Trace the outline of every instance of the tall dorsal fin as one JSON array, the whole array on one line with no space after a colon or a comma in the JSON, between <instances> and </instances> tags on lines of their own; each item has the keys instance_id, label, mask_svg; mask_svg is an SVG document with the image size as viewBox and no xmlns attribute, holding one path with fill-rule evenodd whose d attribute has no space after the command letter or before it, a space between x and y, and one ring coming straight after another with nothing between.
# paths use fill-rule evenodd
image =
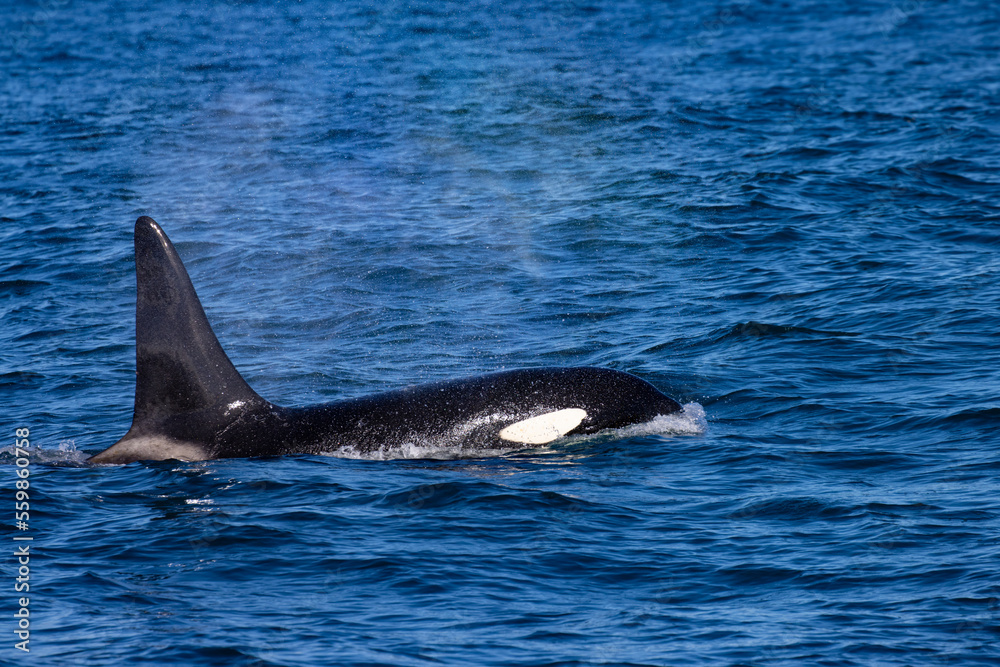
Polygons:
<instances>
[{"instance_id":1,"label":"tall dorsal fin","mask_svg":"<svg viewBox=\"0 0 1000 667\"><path fill-rule=\"evenodd\" d=\"M137 288L136 317L136 385L133 422L130 433L154 429L167 418L178 414L215 408L220 409L239 401L250 403L264 402L243 379L223 350L211 327L185 268L172 243L157 223L147 215L136 221L134 236Z\"/></svg>"}]
</instances>

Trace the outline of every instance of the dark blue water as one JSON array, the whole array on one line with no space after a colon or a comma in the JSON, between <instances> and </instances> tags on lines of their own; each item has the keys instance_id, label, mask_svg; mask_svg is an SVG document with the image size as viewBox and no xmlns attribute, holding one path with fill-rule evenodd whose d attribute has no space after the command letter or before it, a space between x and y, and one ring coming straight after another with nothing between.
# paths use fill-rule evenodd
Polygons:
<instances>
[{"instance_id":1,"label":"dark blue water","mask_svg":"<svg viewBox=\"0 0 1000 667\"><path fill-rule=\"evenodd\" d=\"M51 1L8 5L0 15L0 313L0 389L5 445L0 454L0 496L15 504L14 429L31 429L31 527L5 536L32 536L30 654L15 649L15 558L2 555L0 658L7 665L996 665L1000 659L1000 38L1000 6L990 1L459 3L136 3ZM277 404L302 405L502 368L594 364L633 372L688 404L687 421L490 458L362 460L324 456L90 467L83 460L121 437L130 424L134 373L133 221L151 214L176 242L224 348L254 388Z\"/></svg>"}]
</instances>

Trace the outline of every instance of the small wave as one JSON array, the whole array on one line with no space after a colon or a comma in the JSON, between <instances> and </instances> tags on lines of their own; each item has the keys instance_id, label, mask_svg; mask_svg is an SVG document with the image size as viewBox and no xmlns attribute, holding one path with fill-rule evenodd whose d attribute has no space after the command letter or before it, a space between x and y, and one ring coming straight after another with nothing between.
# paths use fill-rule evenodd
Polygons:
<instances>
[{"instance_id":1,"label":"small wave","mask_svg":"<svg viewBox=\"0 0 1000 667\"><path fill-rule=\"evenodd\" d=\"M976 408L964 409L947 416L944 421L951 424L963 424L988 426L995 425L1000 419L1000 408L994 407L982 407Z\"/></svg>"},{"instance_id":2,"label":"small wave","mask_svg":"<svg viewBox=\"0 0 1000 667\"><path fill-rule=\"evenodd\" d=\"M812 519L829 520L847 516L851 511L847 508L835 505L813 498L778 497L749 502L727 515L732 519L773 519L799 522Z\"/></svg>"},{"instance_id":3,"label":"small wave","mask_svg":"<svg viewBox=\"0 0 1000 667\"><path fill-rule=\"evenodd\" d=\"M732 337L749 336L767 337L782 336L787 334L800 336L841 337L856 336L860 334L851 332L818 330L790 325L776 325L753 321L749 321L734 326L718 336L717 340L721 341Z\"/></svg>"},{"instance_id":4,"label":"small wave","mask_svg":"<svg viewBox=\"0 0 1000 667\"><path fill-rule=\"evenodd\" d=\"M27 451L27 457L31 464L37 464L66 467L82 467L87 465L88 454L77 449L74 441L70 440L61 442L58 447L54 449L38 447L31 447L26 450L19 450L22 452ZM0 465L14 465L19 457L18 451L13 445L0 448Z\"/></svg>"}]
</instances>

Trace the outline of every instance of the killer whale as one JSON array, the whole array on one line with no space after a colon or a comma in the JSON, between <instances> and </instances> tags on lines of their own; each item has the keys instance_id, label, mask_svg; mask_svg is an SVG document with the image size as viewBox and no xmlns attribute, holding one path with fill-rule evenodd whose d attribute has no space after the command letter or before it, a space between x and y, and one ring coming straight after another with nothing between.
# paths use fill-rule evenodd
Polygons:
<instances>
[{"instance_id":1,"label":"killer whale","mask_svg":"<svg viewBox=\"0 0 1000 667\"><path fill-rule=\"evenodd\" d=\"M120 440L88 460L93 463L120 464L143 460L193 460L331 452L346 449L360 454L397 449L411 444L458 448L465 452L511 450L547 443L567 435L585 434L642 423L682 410L678 403L641 378L619 371L594 367L542 368L503 371L470 378L432 383L317 406L292 408L275 405L258 395L241 376L224 351L212 329L184 265L168 237L153 219L144 215L136 221L134 236L137 292L136 309L136 380L132 426Z\"/></svg>"}]
</instances>

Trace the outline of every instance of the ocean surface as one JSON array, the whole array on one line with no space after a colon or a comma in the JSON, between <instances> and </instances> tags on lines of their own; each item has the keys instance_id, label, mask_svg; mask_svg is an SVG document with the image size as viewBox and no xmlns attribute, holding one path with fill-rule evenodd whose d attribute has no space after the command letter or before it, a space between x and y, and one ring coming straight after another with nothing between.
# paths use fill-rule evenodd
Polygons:
<instances>
[{"instance_id":1,"label":"ocean surface","mask_svg":"<svg viewBox=\"0 0 1000 667\"><path fill-rule=\"evenodd\" d=\"M437 666L998 665L1000 653L1000 5L991 0L586 2L180 3L45 0L6 4L0 15L0 391L3 404L0 497L8 505L0 561L0 663L7 665ZM309 405L427 382L519 367L593 365L633 372L685 404L683 416L638 428L485 458L401 449L372 459L320 456L89 466L85 459L122 437L133 416L135 284L132 229L138 215L154 216L177 245L222 345L253 388L279 405ZM30 593L16 593L17 548L30 544ZM16 482L29 474L30 521L15 525ZM15 429L30 431L29 466L17 465ZM28 654L15 646L21 608L30 610Z\"/></svg>"}]
</instances>

